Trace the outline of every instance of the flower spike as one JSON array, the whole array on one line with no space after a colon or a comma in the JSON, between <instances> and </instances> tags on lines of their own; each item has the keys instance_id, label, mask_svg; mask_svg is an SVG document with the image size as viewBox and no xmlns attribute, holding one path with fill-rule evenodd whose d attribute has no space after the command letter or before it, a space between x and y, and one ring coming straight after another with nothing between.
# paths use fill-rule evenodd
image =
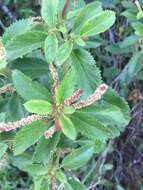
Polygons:
<instances>
[{"instance_id":1,"label":"flower spike","mask_svg":"<svg viewBox=\"0 0 143 190\"><path fill-rule=\"evenodd\" d=\"M46 139L51 138L52 138L53 135L57 130L55 126L52 126L54 127L50 127L46 132L45 130L44 135Z\"/></svg>"},{"instance_id":2,"label":"flower spike","mask_svg":"<svg viewBox=\"0 0 143 190\"><path fill-rule=\"evenodd\" d=\"M6 51L4 46L0 38L0 60L6 60Z\"/></svg>"},{"instance_id":3,"label":"flower spike","mask_svg":"<svg viewBox=\"0 0 143 190\"><path fill-rule=\"evenodd\" d=\"M86 107L92 104L96 101L102 98L100 97L107 91L108 87L106 84L101 84L95 91L95 92L84 100L82 100L78 102L73 105L75 109L80 109L84 107Z\"/></svg>"},{"instance_id":4,"label":"flower spike","mask_svg":"<svg viewBox=\"0 0 143 190\"><path fill-rule=\"evenodd\" d=\"M79 99L83 92L83 90L82 89L78 89L78 90L74 92L74 94L65 100L63 104L64 106L68 106L71 105L71 104Z\"/></svg>"},{"instance_id":5,"label":"flower spike","mask_svg":"<svg viewBox=\"0 0 143 190\"><path fill-rule=\"evenodd\" d=\"M55 68L54 64L50 64L49 67L50 71L54 81L54 87L58 86L59 83L58 74Z\"/></svg>"},{"instance_id":6,"label":"flower spike","mask_svg":"<svg viewBox=\"0 0 143 190\"><path fill-rule=\"evenodd\" d=\"M38 115L34 115L36 114L26 117L28 118L23 118L20 120L15 122L1 123L0 124L0 133L2 132L6 132L10 131L14 129L21 128L19 127L24 126L30 124L34 121L38 121L38 120L42 119L42 117Z\"/></svg>"}]
</instances>

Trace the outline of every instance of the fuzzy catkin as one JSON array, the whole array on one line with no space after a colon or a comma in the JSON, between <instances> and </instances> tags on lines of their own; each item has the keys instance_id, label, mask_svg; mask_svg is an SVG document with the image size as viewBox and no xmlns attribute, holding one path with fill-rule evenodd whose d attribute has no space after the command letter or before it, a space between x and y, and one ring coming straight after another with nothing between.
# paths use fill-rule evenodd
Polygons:
<instances>
[{"instance_id":1,"label":"fuzzy catkin","mask_svg":"<svg viewBox=\"0 0 143 190\"><path fill-rule=\"evenodd\" d=\"M82 100L74 104L73 105L75 109L80 109L84 107L86 107L92 104L96 101L102 98L100 97L107 91L108 87L106 84L101 84L95 91L95 92L84 100Z\"/></svg>"},{"instance_id":2,"label":"fuzzy catkin","mask_svg":"<svg viewBox=\"0 0 143 190\"><path fill-rule=\"evenodd\" d=\"M11 122L5 123L4 122L0 123L0 133L3 132L7 132L12 130L15 129L19 128L26 125L30 124L34 121L37 121L41 119L41 116L34 114L25 118L23 118L20 120L15 122Z\"/></svg>"},{"instance_id":3,"label":"fuzzy catkin","mask_svg":"<svg viewBox=\"0 0 143 190\"><path fill-rule=\"evenodd\" d=\"M82 89L78 89L78 90L74 92L74 94L65 100L63 104L64 106L68 106L71 105L71 104L79 99L83 92L83 90Z\"/></svg>"},{"instance_id":4,"label":"fuzzy catkin","mask_svg":"<svg viewBox=\"0 0 143 190\"><path fill-rule=\"evenodd\" d=\"M50 127L46 132L45 130L44 135L46 139L51 138L56 131L57 130L55 126L52 127Z\"/></svg>"}]
</instances>

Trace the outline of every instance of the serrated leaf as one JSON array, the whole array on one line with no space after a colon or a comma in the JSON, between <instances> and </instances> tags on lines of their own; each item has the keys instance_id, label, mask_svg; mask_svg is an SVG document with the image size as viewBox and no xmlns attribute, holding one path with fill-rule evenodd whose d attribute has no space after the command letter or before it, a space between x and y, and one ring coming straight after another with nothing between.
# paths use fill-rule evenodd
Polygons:
<instances>
[{"instance_id":1,"label":"serrated leaf","mask_svg":"<svg viewBox=\"0 0 143 190\"><path fill-rule=\"evenodd\" d=\"M55 60L56 54L58 47L58 42L57 38L55 34L49 34L45 41L45 49L44 47L45 55L46 59L48 63L51 63Z\"/></svg>"},{"instance_id":2,"label":"serrated leaf","mask_svg":"<svg viewBox=\"0 0 143 190\"><path fill-rule=\"evenodd\" d=\"M113 11L105 10L107 11L102 11L101 13L96 16L93 17L86 22L81 28L80 32L81 36L91 36L99 34L104 32L108 29L114 24L116 17L115 18L115 13Z\"/></svg>"},{"instance_id":3,"label":"serrated leaf","mask_svg":"<svg viewBox=\"0 0 143 190\"><path fill-rule=\"evenodd\" d=\"M80 49L76 49L72 52L71 57L71 63L74 67L76 74L77 78L77 82L78 86L84 90L84 94L85 96L89 95L93 92L93 88L95 90L96 87L100 85L102 81L101 78L100 72L98 68L96 67L95 62L92 56L88 51Z\"/></svg>"},{"instance_id":4,"label":"serrated leaf","mask_svg":"<svg viewBox=\"0 0 143 190\"><path fill-rule=\"evenodd\" d=\"M44 46L44 42L47 36L47 34L43 32L39 31L31 31L24 33L16 36L6 43L5 48L6 48L7 56L8 61L11 61L21 57L39 48L42 48Z\"/></svg>"},{"instance_id":5,"label":"serrated leaf","mask_svg":"<svg viewBox=\"0 0 143 190\"><path fill-rule=\"evenodd\" d=\"M50 160L56 149L58 143L60 139L60 133L55 133L52 138L46 139L43 137L40 141L36 148L32 159L34 163L46 163Z\"/></svg>"},{"instance_id":6,"label":"serrated leaf","mask_svg":"<svg viewBox=\"0 0 143 190\"><path fill-rule=\"evenodd\" d=\"M48 127L46 123L39 121L37 121L23 128L17 133L15 138L14 141L13 150L15 155L21 154L23 152L32 145L36 143L47 129Z\"/></svg>"},{"instance_id":7,"label":"serrated leaf","mask_svg":"<svg viewBox=\"0 0 143 190\"><path fill-rule=\"evenodd\" d=\"M89 106L78 111L79 117L77 115L76 117L80 118L81 116L84 117L84 116L88 118L89 117L93 118L99 122L103 125L107 126L106 128L108 134L108 130L112 137L116 136L116 134L114 132L116 129L118 134L118 131L122 131L128 123L129 121L124 115L124 114L120 108L110 103L108 103L104 101L102 104L97 103L94 105ZM107 139L110 136L107 135ZM86 129L83 129L83 133L84 131ZM73 121L74 125L76 124ZM99 136L102 138L102 135ZM87 122L88 124L88 120L87 118ZM78 119L76 122L78 123ZM96 124L95 122L95 126L96 128ZM114 128L114 129L112 128L113 126ZM102 128L101 129L102 131ZM98 132L97 133L98 135ZM95 136L96 138L96 135Z\"/></svg>"},{"instance_id":8,"label":"serrated leaf","mask_svg":"<svg viewBox=\"0 0 143 190\"><path fill-rule=\"evenodd\" d=\"M128 103L127 103L123 97L120 97L116 91L110 88L108 90L104 95L103 99L107 102L118 107L121 111L123 113L124 117L126 120L126 125L129 123L130 119L130 111Z\"/></svg>"},{"instance_id":9,"label":"serrated leaf","mask_svg":"<svg viewBox=\"0 0 143 190\"><path fill-rule=\"evenodd\" d=\"M33 57L25 57L22 59L17 59L11 63L13 64L11 66L10 64L10 69L15 70L19 70L33 79L33 78L36 79L43 75L48 73L49 71L49 69L47 65L46 61L43 60L39 58Z\"/></svg>"},{"instance_id":10,"label":"serrated leaf","mask_svg":"<svg viewBox=\"0 0 143 190\"><path fill-rule=\"evenodd\" d=\"M47 23L49 26L54 26L56 24L57 18L57 12L58 8L59 0L42 0L42 3L41 14L43 18Z\"/></svg>"},{"instance_id":11,"label":"serrated leaf","mask_svg":"<svg viewBox=\"0 0 143 190\"><path fill-rule=\"evenodd\" d=\"M49 89L44 88L40 83L32 81L29 77L25 75L21 72L17 70L13 71L12 77L14 85L14 87L15 87L17 91L22 97L23 98L27 100L38 99L51 100L50 94L48 90Z\"/></svg>"},{"instance_id":12,"label":"serrated leaf","mask_svg":"<svg viewBox=\"0 0 143 190\"><path fill-rule=\"evenodd\" d=\"M32 113L43 114L43 115L47 114L51 114L52 112L52 106L48 101L40 100L31 100L27 102L24 104L24 105L27 111L31 112Z\"/></svg>"},{"instance_id":13,"label":"serrated leaf","mask_svg":"<svg viewBox=\"0 0 143 190\"><path fill-rule=\"evenodd\" d=\"M8 147L8 145L4 143L0 143L0 159L3 157Z\"/></svg>"},{"instance_id":14,"label":"serrated leaf","mask_svg":"<svg viewBox=\"0 0 143 190\"><path fill-rule=\"evenodd\" d=\"M57 51L56 58L56 64L58 65L62 65L69 57L72 51L73 47L73 43L69 41L64 42L62 45L61 45Z\"/></svg>"},{"instance_id":15,"label":"serrated leaf","mask_svg":"<svg viewBox=\"0 0 143 190\"><path fill-rule=\"evenodd\" d=\"M98 121L95 117L89 113L88 115L88 112L84 113L84 111L82 114L82 110L80 111L78 111L71 115L71 119L74 125L75 127L76 125L76 130L78 130L82 134L87 137L96 140L104 140L104 141L111 137L112 137L112 132L110 128L102 123L103 122Z\"/></svg>"},{"instance_id":16,"label":"serrated leaf","mask_svg":"<svg viewBox=\"0 0 143 190\"><path fill-rule=\"evenodd\" d=\"M66 156L62 162L62 167L75 170L83 166L90 160L93 155L94 151L94 146L89 145L85 145L87 146L84 146L80 148L74 150L73 152Z\"/></svg>"},{"instance_id":17,"label":"serrated leaf","mask_svg":"<svg viewBox=\"0 0 143 190\"><path fill-rule=\"evenodd\" d=\"M15 37L15 36L28 31L32 28L32 26L34 18L30 18L26 19L22 19L17 21L13 23L8 27L6 29L2 37L3 43L5 44L10 40Z\"/></svg>"},{"instance_id":18,"label":"serrated leaf","mask_svg":"<svg viewBox=\"0 0 143 190\"><path fill-rule=\"evenodd\" d=\"M97 15L98 14L102 11L102 4L100 2L96 1L91 3L90 3L83 8L82 9L78 15L78 17L76 13L76 15L77 17L74 23L73 30L75 33L79 32L81 27L87 20L93 16Z\"/></svg>"},{"instance_id":19,"label":"serrated leaf","mask_svg":"<svg viewBox=\"0 0 143 190\"><path fill-rule=\"evenodd\" d=\"M71 96L74 91L76 82L76 78L75 71L72 69L70 69L65 75L58 88L56 94L56 98L58 103L62 103L63 101Z\"/></svg>"},{"instance_id":20,"label":"serrated leaf","mask_svg":"<svg viewBox=\"0 0 143 190\"><path fill-rule=\"evenodd\" d=\"M77 134L74 126L70 119L66 116L64 115L62 115L59 120L60 125L64 134L69 138L73 140L75 140Z\"/></svg>"}]
</instances>

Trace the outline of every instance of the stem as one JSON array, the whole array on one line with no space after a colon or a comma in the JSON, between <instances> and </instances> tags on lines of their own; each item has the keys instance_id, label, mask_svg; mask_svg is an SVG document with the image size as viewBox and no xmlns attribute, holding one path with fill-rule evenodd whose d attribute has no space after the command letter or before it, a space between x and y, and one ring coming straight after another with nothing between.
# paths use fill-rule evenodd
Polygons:
<instances>
[{"instance_id":1,"label":"stem","mask_svg":"<svg viewBox=\"0 0 143 190\"><path fill-rule=\"evenodd\" d=\"M62 17L63 19L66 15L69 4L69 0L66 0L65 3L64 8L62 13Z\"/></svg>"}]
</instances>

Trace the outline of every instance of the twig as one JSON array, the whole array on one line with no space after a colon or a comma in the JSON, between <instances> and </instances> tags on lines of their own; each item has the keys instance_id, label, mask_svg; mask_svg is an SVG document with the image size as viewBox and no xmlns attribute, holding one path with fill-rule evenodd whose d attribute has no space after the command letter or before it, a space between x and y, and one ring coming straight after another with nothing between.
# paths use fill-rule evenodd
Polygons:
<instances>
[{"instance_id":1,"label":"twig","mask_svg":"<svg viewBox=\"0 0 143 190\"><path fill-rule=\"evenodd\" d=\"M66 0L62 14L62 18L64 18L66 15L69 4L69 0Z\"/></svg>"}]
</instances>

